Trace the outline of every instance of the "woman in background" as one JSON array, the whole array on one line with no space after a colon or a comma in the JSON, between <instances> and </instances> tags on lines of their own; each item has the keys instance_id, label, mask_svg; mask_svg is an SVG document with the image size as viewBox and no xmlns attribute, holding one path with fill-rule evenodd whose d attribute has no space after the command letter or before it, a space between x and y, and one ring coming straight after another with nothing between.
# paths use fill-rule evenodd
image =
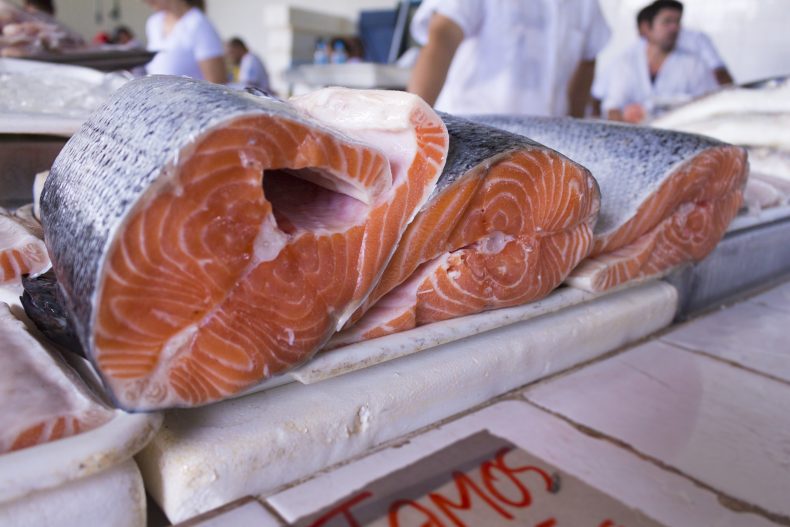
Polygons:
<instances>
[{"instance_id":1,"label":"woman in background","mask_svg":"<svg viewBox=\"0 0 790 527\"><path fill-rule=\"evenodd\" d=\"M164 74L185 76L217 83L225 83L227 77L225 68L223 44L216 30L201 9L203 4L202 0L145 0L156 12L147 19L146 30L148 49L157 53L146 67L147 74Z\"/></svg>"}]
</instances>

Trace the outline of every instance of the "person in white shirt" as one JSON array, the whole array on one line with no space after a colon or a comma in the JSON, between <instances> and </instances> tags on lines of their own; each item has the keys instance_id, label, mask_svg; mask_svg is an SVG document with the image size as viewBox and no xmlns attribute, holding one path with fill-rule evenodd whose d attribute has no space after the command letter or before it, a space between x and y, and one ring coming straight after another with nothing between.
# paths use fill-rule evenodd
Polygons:
<instances>
[{"instance_id":1,"label":"person in white shirt","mask_svg":"<svg viewBox=\"0 0 790 527\"><path fill-rule=\"evenodd\" d=\"M424 45L414 67L408 90L419 95L439 110L457 114L494 113L548 115L582 115L588 99L595 66L595 58L608 41L609 31L596 0L425 0L415 14L410 27L415 40Z\"/></svg>"},{"instance_id":2,"label":"person in white shirt","mask_svg":"<svg viewBox=\"0 0 790 527\"><path fill-rule=\"evenodd\" d=\"M147 50L157 52L151 62L146 65L146 73L151 74L162 74L186 76L218 83L225 83L227 79L223 55L224 51L222 41L214 28L203 12L198 7L202 2L192 3L196 0L144 0L156 11L146 22Z\"/></svg>"},{"instance_id":3,"label":"person in white shirt","mask_svg":"<svg viewBox=\"0 0 790 527\"><path fill-rule=\"evenodd\" d=\"M269 78L264 65L260 58L249 50L244 41L237 37L230 39L226 45L226 56L229 62L238 70L234 72L232 83L244 86L251 86L267 92L270 91Z\"/></svg>"},{"instance_id":4,"label":"person in white shirt","mask_svg":"<svg viewBox=\"0 0 790 527\"><path fill-rule=\"evenodd\" d=\"M710 38L710 37L703 32L695 30L682 28L678 40L677 45L679 49L683 49L697 54L713 73L719 85L728 85L734 82L732 77L724 62Z\"/></svg>"},{"instance_id":5,"label":"person in white shirt","mask_svg":"<svg viewBox=\"0 0 790 527\"><path fill-rule=\"evenodd\" d=\"M733 83L733 79L727 67L710 38L703 32L681 27L677 42L677 48L698 55L713 73L719 85L728 85ZM591 92L593 99L593 115L601 115L601 102L605 99L612 76L616 74L616 67L612 67L620 61L614 61L602 67L597 68ZM645 32L648 25L647 17L651 10L651 4L640 10L637 16L637 26L640 39L644 39ZM632 47L637 47L643 45L639 41L634 43Z\"/></svg>"},{"instance_id":6,"label":"person in white shirt","mask_svg":"<svg viewBox=\"0 0 790 527\"><path fill-rule=\"evenodd\" d=\"M665 109L713 90L718 86L711 70L699 56L682 49L677 46L683 7L681 3L674 0L657 0L649 7L644 33L645 39L619 57L612 65L617 75L612 75L603 104L603 109L609 119L640 122L650 115L655 115Z\"/></svg>"}]
</instances>

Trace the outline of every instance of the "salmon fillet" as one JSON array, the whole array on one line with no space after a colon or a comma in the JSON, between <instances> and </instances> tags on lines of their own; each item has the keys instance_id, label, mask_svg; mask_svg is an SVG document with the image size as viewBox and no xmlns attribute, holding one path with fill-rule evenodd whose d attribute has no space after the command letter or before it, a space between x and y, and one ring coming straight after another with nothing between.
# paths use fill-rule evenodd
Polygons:
<instances>
[{"instance_id":1,"label":"salmon fillet","mask_svg":"<svg viewBox=\"0 0 790 527\"><path fill-rule=\"evenodd\" d=\"M70 368L54 357L30 334L24 324L11 313L7 304L0 302L0 360L4 366L0 370L0 422L4 423L0 431L0 454L25 448L71 436L100 426L112 418L113 411L99 403Z\"/></svg>"},{"instance_id":2,"label":"salmon fillet","mask_svg":"<svg viewBox=\"0 0 790 527\"><path fill-rule=\"evenodd\" d=\"M13 213L0 208L0 286L19 286L23 275L29 275L36 276L48 270L51 264L43 239L43 235L40 224L33 218L29 207L24 207Z\"/></svg>"},{"instance_id":3,"label":"salmon fillet","mask_svg":"<svg viewBox=\"0 0 790 527\"><path fill-rule=\"evenodd\" d=\"M406 231L380 282L357 313L357 323L331 340L330 347L372 338L434 322L496 308L518 305L542 298L559 285L592 248L592 232L598 212L600 197L597 185L588 170L551 149L520 136L450 116L441 114L450 135L450 150L447 163L434 192Z\"/></svg>"},{"instance_id":4,"label":"salmon fillet","mask_svg":"<svg viewBox=\"0 0 790 527\"><path fill-rule=\"evenodd\" d=\"M448 139L442 120L418 97L400 92L322 91L294 105L184 78L148 77L125 85L71 138L55 162L41 196L41 213L57 279L82 347L98 369L116 403L125 409L144 410L205 404L234 395L307 360L365 300L391 256L407 224L428 197L445 163ZM338 108L345 110L345 119L327 125Z\"/></svg>"},{"instance_id":5,"label":"salmon fillet","mask_svg":"<svg viewBox=\"0 0 790 527\"><path fill-rule=\"evenodd\" d=\"M567 284L597 293L631 281L642 280L662 275L678 265L703 259L718 243L743 203L743 191L748 177L748 163L745 149L702 136L621 124L560 118L482 116L471 119L525 135L554 148L590 169L601 187L602 198L601 211L592 252L569 276Z\"/></svg>"}]
</instances>

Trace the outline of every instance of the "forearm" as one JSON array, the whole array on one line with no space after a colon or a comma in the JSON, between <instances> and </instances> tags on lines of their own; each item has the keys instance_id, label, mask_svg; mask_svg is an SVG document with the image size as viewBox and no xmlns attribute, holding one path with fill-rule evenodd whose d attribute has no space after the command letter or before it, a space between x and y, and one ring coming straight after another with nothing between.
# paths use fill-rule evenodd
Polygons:
<instances>
[{"instance_id":1,"label":"forearm","mask_svg":"<svg viewBox=\"0 0 790 527\"><path fill-rule=\"evenodd\" d=\"M428 42L422 49L415 65L407 88L409 92L417 94L430 104L434 105L444 85L451 64L457 48L463 39L463 32L460 27L448 18L434 13L429 30Z\"/></svg>"},{"instance_id":2,"label":"forearm","mask_svg":"<svg viewBox=\"0 0 790 527\"><path fill-rule=\"evenodd\" d=\"M734 81L731 75L726 67L723 66L714 70L714 74L719 85L725 86L726 85L730 85L734 83Z\"/></svg>"},{"instance_id":3,"label":"forearm","mask_svg":"<svg viewBox=\"0 0 790 527\"><path fill-rule=\"evenodd\" d=\"M590 98L590 92L593 81L595 69L595 60L591 61L584 61L580 62L571 79L568 90L569 106L569 115L576 117L584 117L586 108Z\"/></svg>"},{"instance_id":4,"label":"forearm","mask_svg":"<svg viewBox=\"0 0 790 527\"><path fill-rule=\"evenodd\" d=\"M214 83L223 84L227 82L227 74L224 61L222 57L213 57L215 58L206 59L198 62L199 67L204 78L206 80Z\"/></svg>"}]
</instances>

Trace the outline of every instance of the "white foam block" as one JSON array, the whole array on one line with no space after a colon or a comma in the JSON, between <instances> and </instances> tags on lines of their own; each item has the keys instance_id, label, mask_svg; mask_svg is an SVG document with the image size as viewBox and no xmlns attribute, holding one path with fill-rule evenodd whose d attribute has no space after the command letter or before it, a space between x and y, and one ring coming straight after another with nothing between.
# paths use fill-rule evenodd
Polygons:
<instances>
[{"instance_id":1,"label":"white foam block","mask_svg":"<svg viewBox=\"0 0 790 527\"><path fill-rule=\"evenodd\" d=\"M146 504L142 478L134 461L129 460L124 463L94 475L71 481L58 487L36 492L17 500L0 504L0 525L7 527L81 527L99 525L118 527L144 527L146 523Z\"/></svg>"},{"instance_id":2,"label":"white foam block","mask_svg":"<svg viewBox=\"0 0 790 527\"><path fill-rule=\"evenodd\" d=\"M468 409L515 388L609 352L668 325L676 312L677 294L672 286L656 281L528 321L507 326L366 369L310 385L290 384L264 392L198 409L169 411L162 430L138 458L149 491L172 521L180 521L245 496L266 493L391 440Z\"/></svg>"},{"instance_id":3,"label":"white foam block","mask_svg":"<svg viewBox=\"0 0 790 527\"><path fill-rule=\"evenodd\" d=\"M790 485L790 421L787 417L790 406L790 386L704 356L679 349L659 341L652 341L627 352L532 388L526 392L526 397L541 406L629 445L635 450L679 471L727 496L785 518L790 518L790 502L787 498Z\"/></svg>"},{"instance_id":4,"label":"white foam block","mask_svg":"<svg viewBox=\"0 0 790 527\"><path fill-rule=\"evenodd\" d=\"M769 526L773 524L753 514L739 514L723 507L715 494L699 488L685 478L664 470L610 443L586 435L565 422L522 401L513 400L499 403L412 438L407 443L386 449L348 464L270 497L266 500L289 523L319 511L376 480L479 431L488 430L494 435L507 440L558 469L564 475L571 475L632 511L639 511L654 522L640 522L639 525L695 526L714 525L721 527ZM583 503L568 502L566 508L559 504L554 507L582 513L585 519L570 525L595 525L595 516L607 510L595 510L602 500L590 500ZM537 509L546 497L535 493L532 508ZM562 480L557 498L562 502L564 498ZM542 519L539 513L535 518Z\"/></svg>"}]
</instances>

